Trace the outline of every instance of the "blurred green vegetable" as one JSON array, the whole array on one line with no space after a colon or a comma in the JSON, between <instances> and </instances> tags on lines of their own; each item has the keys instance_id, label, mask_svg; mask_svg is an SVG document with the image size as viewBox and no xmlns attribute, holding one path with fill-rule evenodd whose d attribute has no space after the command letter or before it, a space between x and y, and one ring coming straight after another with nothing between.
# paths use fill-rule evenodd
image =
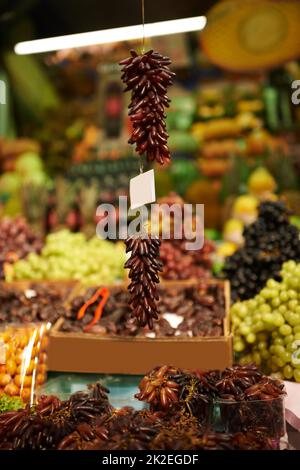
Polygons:
<instances>
[{"instance_id":1,"label":"blurred green vegetable","mask_svg":"<svg viewBox=\"0 0 300 470\"><path fill-rule=\"evenodd\" d=\"M24 404L20 397L11 397L7 395L4 395L0 397L0 413L2 413L8 411L18 410L19 409L24 408Z\"/></svg>"}]
</instances>

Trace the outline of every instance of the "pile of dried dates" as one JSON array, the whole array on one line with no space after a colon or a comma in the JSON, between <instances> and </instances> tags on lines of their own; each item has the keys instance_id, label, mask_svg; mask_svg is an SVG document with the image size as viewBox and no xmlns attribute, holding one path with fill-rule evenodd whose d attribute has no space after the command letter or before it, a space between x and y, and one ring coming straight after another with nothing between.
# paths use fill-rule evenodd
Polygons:
<instances>
[{"instance_id":1,"label":"pile of dried dates","mask_svg":"<svg viewBox=\"0 0 300 470\"><path fill-rule=\"evenodd\" d=\"M159 320L153 324L153 330L140 327L136 319L132 317L131 310L128 304L128 293L124 289L115 287L111 292L104 309L101 321L93 327L92 332L104 335L141 336L151 337L174 336L186 336L190 337L203 336L223 336L223 322L225 315L225 307L224 290L221 283L200 283L195 285L180 287L159 286L158 290L160 298L158 305L160 316ZM70 308L66 313L65 321L61 327L61 331L80 332L92 319L97 305L92 305L88 310L85 316L81 321L77 321L77 313L82 306L94 293L96 289L89 289L85 294L74 298L71 302Z\"/></svg>"},{"instance_id":2,"label":"pile of dried dates","mask_svg":"<svg viewBox=\"0 0 300 470\"><path fill-rule=\"evenodd\" d=\"M108 401L108 390L99 383L92 385L85 391L72 394L68 400L62 401L54 396L42 396L35 406L0 414L0 449L28 449L41 450L48 449L71 450L273 450L278 448L276 443L262 427L241 428L236 432L218 432L209 426L203 413L206 403L219 396L230 386L232 394L237 398L241 393L238 379L251 382L243 391L245 398L249 388L261 383L260 393L281 397L284 392L281 384L254 373L254 367L234 367L221 372L194 373L166 365L153 369L142 380L139 387L140 391L135 397L150 404L150 408L137 411L130 407L114 409ZM265 396L261 401L269 401ZM253 388L248 396L252 395Z\"/></svg>"},{"instance_id":3,"label":"pile of dried dates","mask_svg":"<svg viewBox=\"0 0 300 470\"><path fill-rule=\"evenodd\" d=\"M59 318L65 315L66 311L63 306L63 302L70 291L69 289L64 288L54 285L49 285L45 286L33 283L26 290L11 286L7 287L4 283L0 285L0 323L12 322L19 323L24 323L40 321L45 321L53 323Z\"/></svg>"}]
</instances>

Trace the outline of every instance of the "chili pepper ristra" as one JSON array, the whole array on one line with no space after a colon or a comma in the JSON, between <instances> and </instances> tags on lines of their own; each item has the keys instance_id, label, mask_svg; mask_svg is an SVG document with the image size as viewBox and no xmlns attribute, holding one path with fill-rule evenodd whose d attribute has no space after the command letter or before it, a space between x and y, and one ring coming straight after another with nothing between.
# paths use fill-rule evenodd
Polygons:
<instances>
[{"instance_id":1,"label":"chili pepper ristra","mask_svg":"<svg viewBox=\"0 0 300 470\"><path fill-rule=\"evenodd\" d=\"M149 162L155 161L162 165L170 161L170 152L167 144L168 136L165 119L166 119L165 108L169 107L170 100L167 94L167 89L173 82L174 73L170 71L169 66L172 62L169 58L151 50L142 54L138 54L135 50L130 50L130 57L120 62L122 66L122 79L126 86L125 91L131 91L131 101L129 105L129 114L133 129L129 142L130 144L135 145L136 150L139 155L145 154Z\"/></svg>"},{"instance_id":2,"label":"chili pepper ristra","mask_svg":"<svg viewBox=\"0 0 300 470\"><path fill-rule=\"evenodd\" d=\"M139 323L143 327L148 325L151 330L153 327L153 320L158 319L158 314L157 301L159 298L157 290L157 285L159 282L159 274L162 270L162 264L159 258L159 247L161 242L158 237L151 237L146 233L141 235L133 235L126 240L126 252L131 252L130 258L126 261L125 268L129 268L129 277L131 281L128 287L130 297L129 302L132 309L132 316L136 318Z\"/></svg>"}]
</instances>

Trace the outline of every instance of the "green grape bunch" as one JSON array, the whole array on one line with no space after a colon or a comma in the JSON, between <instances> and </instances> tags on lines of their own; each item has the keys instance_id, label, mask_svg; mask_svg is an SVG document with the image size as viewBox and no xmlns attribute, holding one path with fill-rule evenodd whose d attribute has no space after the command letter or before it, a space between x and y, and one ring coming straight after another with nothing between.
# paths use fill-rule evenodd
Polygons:
<instances>
[{"instance_id":1,"label":"green grape bunch","mask_svg":"<svg viewBox=\"0 0 300 470\"><path fill-rule=\"evenodd\" d=\"M273 279L268 280L265 287L254 297L242 302L236 302L231 309L231 317L232 331L234 335L234 349L239 361L243 364L253 361L267 374L272 374L282 379L293 380L300 383L300 263L291 260L283 264L281 272L282 281L278 282Z\"/></svg>"},{"instance_id":2,"label":"green grape bunch","mask_svg":"<svg viewBox=\"0 0 300 470\"><path fill-rule=\"evenodd\" d=\"M89 240L81 233L73 233L65 229L47 236L45 245L42 250L40 255L33 253L29 254L26 259L20 260L15 263L12 270L6 277L6 281L21 280L77 280L86 285L108 285L124 279L125 271L124 272L125 252L123 242L116 243L94 237Z\"/></svg>"}]
</instances>

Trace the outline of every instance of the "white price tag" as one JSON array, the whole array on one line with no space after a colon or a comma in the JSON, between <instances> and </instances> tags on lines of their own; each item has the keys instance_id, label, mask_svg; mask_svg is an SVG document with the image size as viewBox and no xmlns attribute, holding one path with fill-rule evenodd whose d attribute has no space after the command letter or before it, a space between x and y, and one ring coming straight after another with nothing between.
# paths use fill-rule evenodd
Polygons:
<instances>
[{"instance_id":1,"label":"white price tag","mask_svg":"<svg viewBox=\"0 0 300 470\"><path fill-rule=\"evenodd\" d=\"M156 199L155 191L155 187L154 170L152 169L135 177L130 180L130 209L136 209L144 205L154 202Z\"/></svg>"},{"instance_id":2,"label":"white price tag","mask_svg":"<svg viewBox=\"0 0 300 470\"><path fill-rule=\"evenodd\" d=\"M0 341L0 365L2 365L6 364L6 346L3 340L1 338Z\"/></svg>"}]
</instances>

